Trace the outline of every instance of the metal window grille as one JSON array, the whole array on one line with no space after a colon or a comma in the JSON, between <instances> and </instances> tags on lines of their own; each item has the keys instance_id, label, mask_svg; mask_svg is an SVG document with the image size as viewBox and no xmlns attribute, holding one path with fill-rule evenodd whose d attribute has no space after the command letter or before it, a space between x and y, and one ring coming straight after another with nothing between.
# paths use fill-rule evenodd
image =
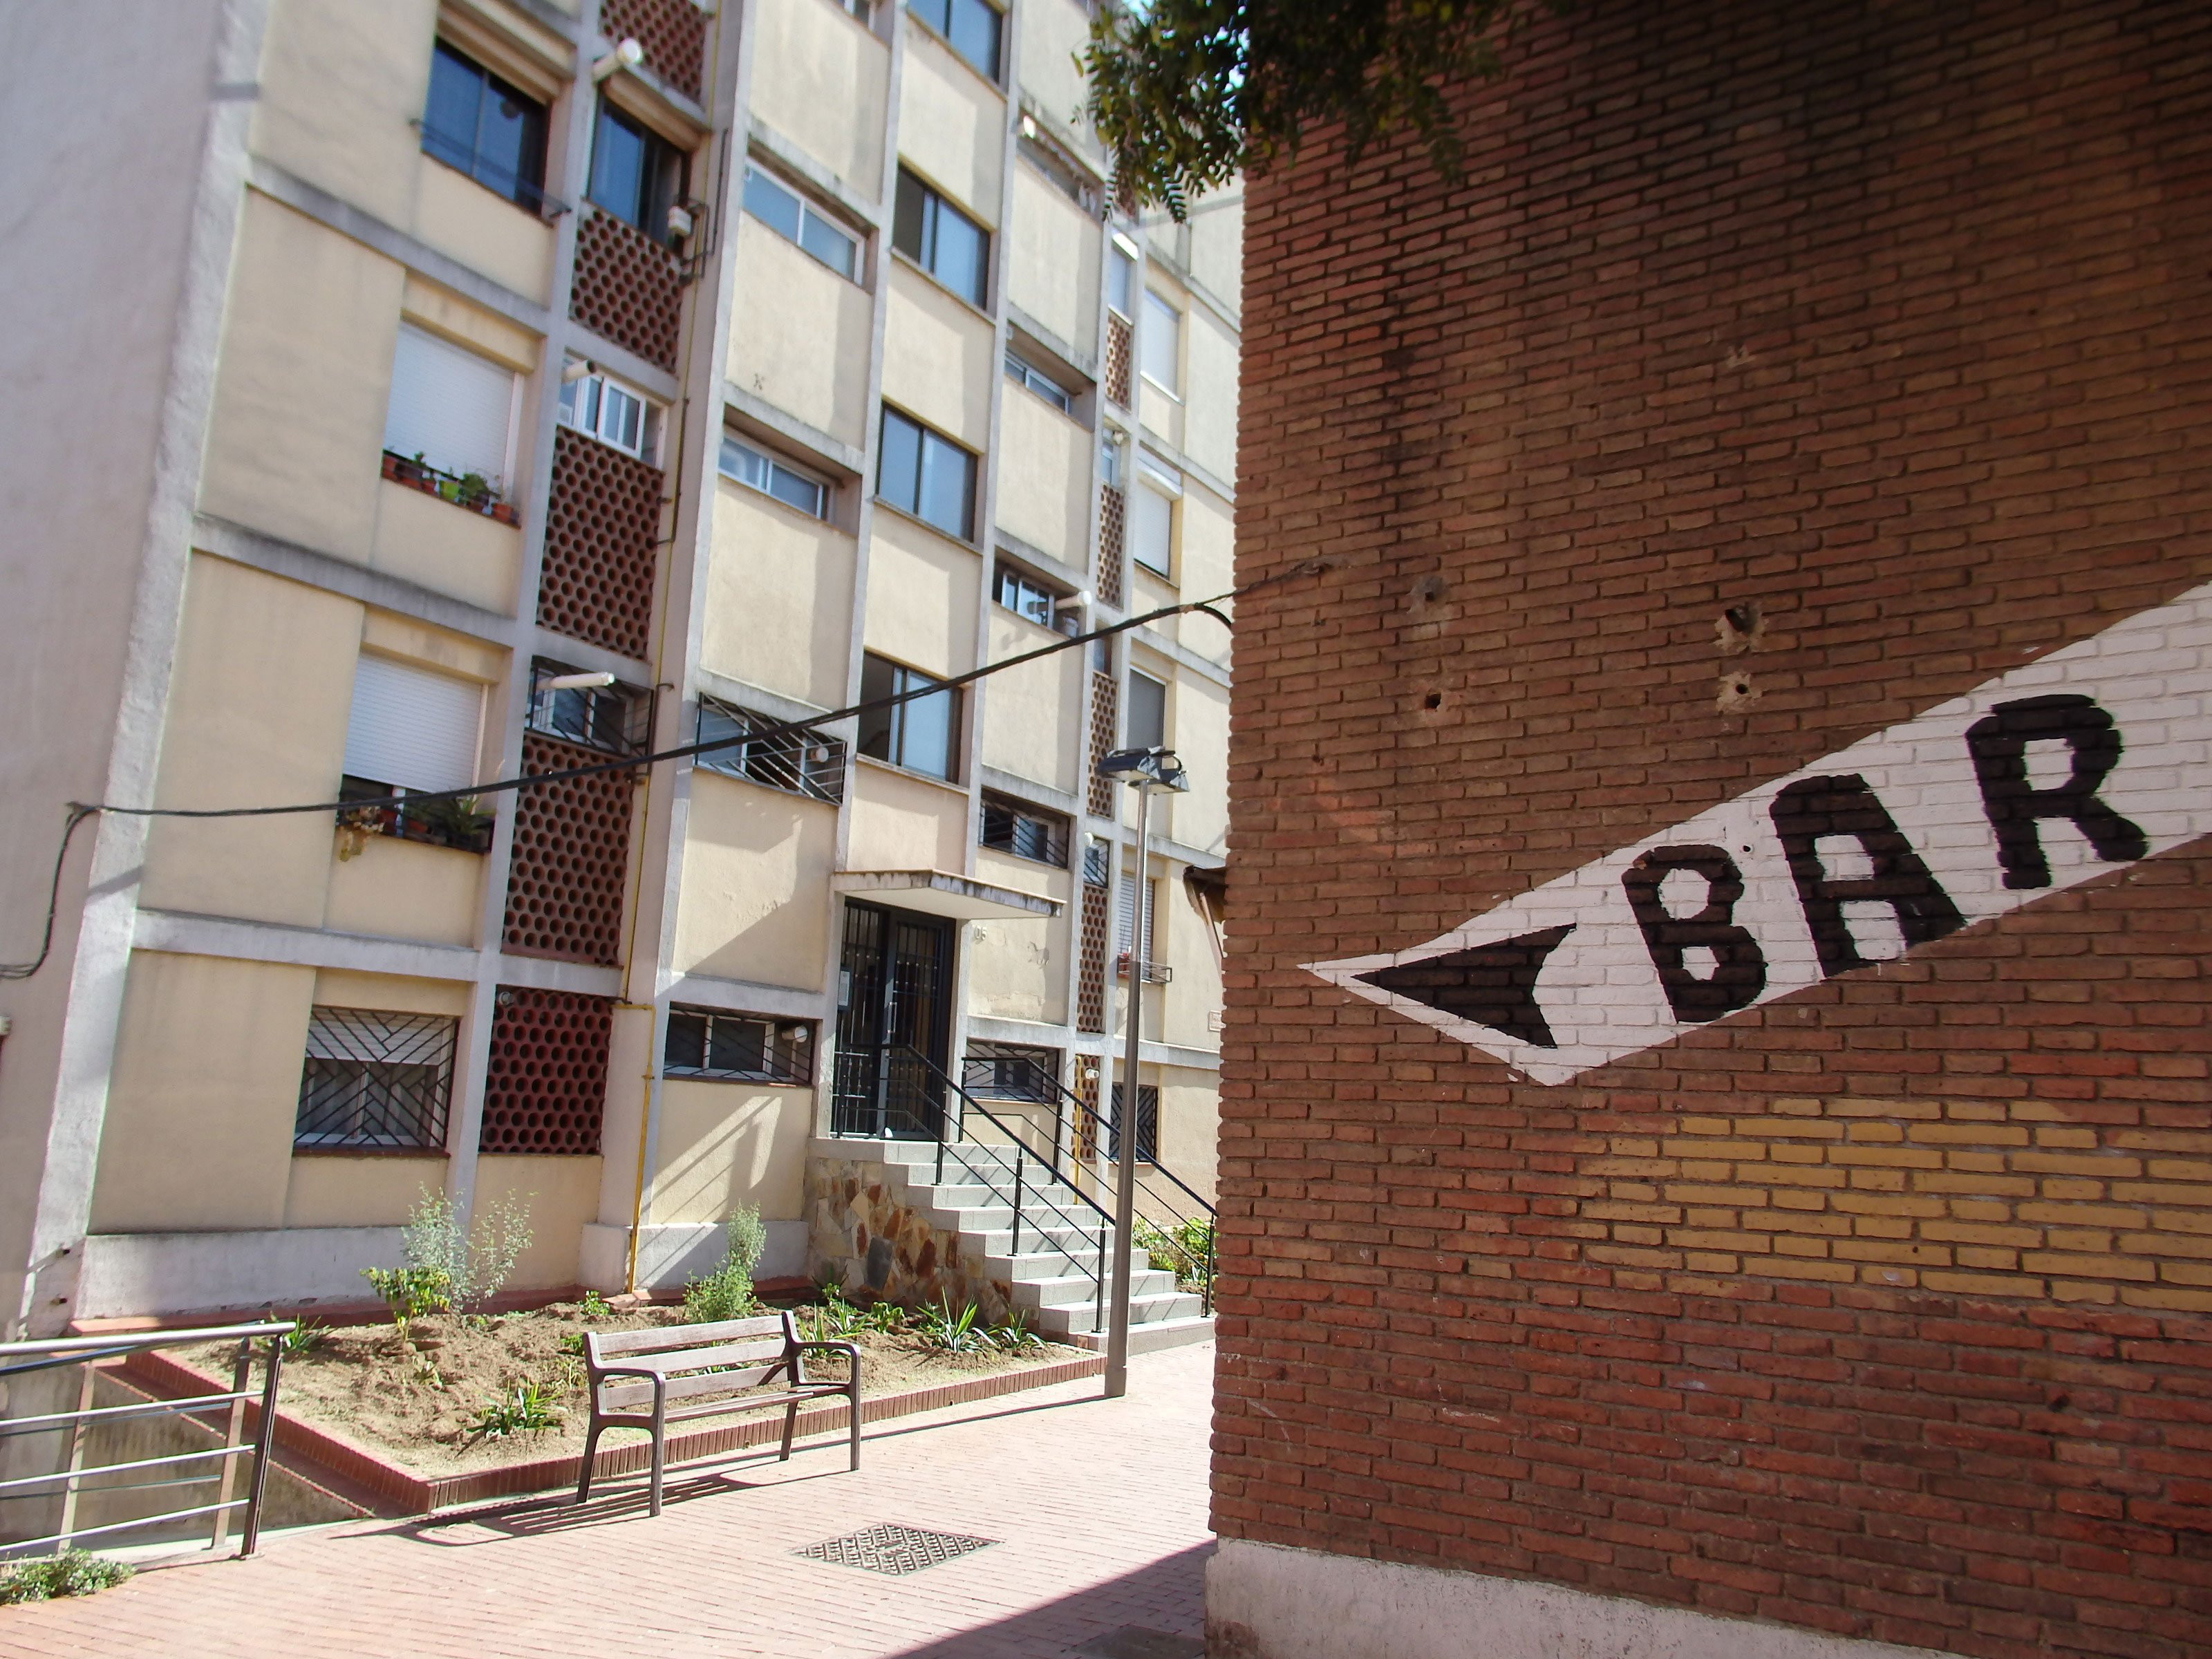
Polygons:
<instances>
[{"instance_id":1,"label":"metal window grille","mask_svg":"<svg viewBox=\"0 0 2212 1659\"><path fill-rule=\"evenodd\" d=\"M1058 1097L1061 1054L1060 1049L976 1042L970 1043L963 1062L963 1085L970 1093L981 1097L1051 1103Z\"/></svg>"},{"instance_id":2,"label":"metal window grille","mask_svg":"<svg viewBox=\"0 0 2212 1659\"><path fill-rule=\"evenodd\" d=\"M671 1008L663 1065L666 1074L810 1087L812 1082L815 1029L811 1022L773 1020L766 1017L695 1008Z\"/></svg>"},{"instance_id":3,"label":"metal window grille","mask_svg":"<svg viewBox=\"0 0 2212 1659\"><path fill-rule=\"evenodd\" d=\"M1094 836L1086 837L1084 851L1083 879L1087 886L1105 888L1109 883L1111 843L1103 837Z\"/></svg>"},{"instance_id":4,"label":"metal window grille","mask_svg":"<svg viewBox=\"0 0 2212 1659\"><path fill-rule=\"evenodd\" d=\"M445 1143L458 1025L454 1018L318 1006L313 1010L301 1078L295 1139L297 1146L323 1147L443 1148Z\"/></svg>"},{"instance_id":5,"label":"metal window grille","mask_svg":"<svg viewBox=\"0 0 2212 1659\"><path fill-rule=\"evenodd\" d=\"M702 743L747 737L754 732L773 732L773 735L699 755L698 764L720 773L834 804L843 799L847 767L847 745L842 739L807 726L775 732L783 723L772 717L714 699L701 698L696 740Z\"/></svg>"},{"instance_id":6,"label":"metal window grille","mask_svg":"<svg viewBox=\"0 0 2212 1659\"><path fill-rule=\"evenodd\" d=\"M1137 1133L1136 1152L1140 1162L1158 1163L1158 1128L1159 1091L1156 1085L1140 1085L1138 1092ZM1117 1160L1120 1155L1120 1130L1124 1103L1124 1085L1117 1079L1112 1086L1112 1105L1107 1135L1107 1157Z\"/></svg>"},{"instance_id":7,"label":"metal window grille","mask_svg":"<svg viewBox=\"0 0 2212 1659\"><path fill-rule=\"evenodd\" d=\"M1028 805L1011 798L986 792L982 800L981 845L1063 869L1067 866L1070 824L1066 817Z\"/></svg>"},{"instance_id":8,"label":"metal window grille","mask_svg":"<svg viewBox=\"0 0 2212 1659\"><path fill-rule=\"evenodd\" d=\"M642 754L650 738L652 697L648 692L628 686L547 688L544 682L578 672L574 667L542 659L533 662L528 727L532 731L615 755Z\"/></svg>"}]
</instances>

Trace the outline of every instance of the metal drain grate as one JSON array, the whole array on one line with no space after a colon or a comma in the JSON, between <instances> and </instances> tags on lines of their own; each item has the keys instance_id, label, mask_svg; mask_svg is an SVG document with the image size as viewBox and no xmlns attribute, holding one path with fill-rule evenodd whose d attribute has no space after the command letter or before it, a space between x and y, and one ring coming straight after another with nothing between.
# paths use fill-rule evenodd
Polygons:
<instances>
[{"instance_id":1,"label":"metal drain grate","mask_svg":"<svg viewBox=\"0 0 2212 1659\"><path fill-rule=\"evenodd\" d=\"M800 1557L892 1576L905 1576L991 1546L999 1541L981 1537L946 1534L890 1522L830 1540L793 1552Z\"/></svg>"}]
</instances>

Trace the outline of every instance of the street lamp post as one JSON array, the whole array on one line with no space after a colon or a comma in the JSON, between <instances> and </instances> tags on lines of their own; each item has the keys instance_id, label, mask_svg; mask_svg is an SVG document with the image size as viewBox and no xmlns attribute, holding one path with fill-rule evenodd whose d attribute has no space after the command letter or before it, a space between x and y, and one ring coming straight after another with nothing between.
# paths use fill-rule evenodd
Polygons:
<instances>
[{"instance_id":1,"label":"street lamp post","mask_svg":"<svg viewBox=\"0 0 2212 1659\"><path fill-rule=\"evenodd\" d=\"M1114 750L1099 762L1096 772L1103 778L1127 782L1138 793L1135 895L1129 955L1129 984L1121 1106L1115 1119L1118 1133L1114 1261L1104 1391L1108 1398L1126 1395L1133 1273L1133 1238L1140 1109L1138 1082L1142 1020L1142 990L1150 965L1145 955L1148 935L1149 884L1147 878L1149 798L1155 788L1183 793L1188 787L1186 774L1172 750L1163 747Z\"/></svg>"}]
</instances>

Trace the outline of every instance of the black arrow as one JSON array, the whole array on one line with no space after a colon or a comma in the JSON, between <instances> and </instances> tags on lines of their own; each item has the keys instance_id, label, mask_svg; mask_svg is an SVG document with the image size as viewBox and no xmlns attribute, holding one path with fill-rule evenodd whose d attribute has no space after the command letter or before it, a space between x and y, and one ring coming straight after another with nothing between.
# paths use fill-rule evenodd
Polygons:
<instances>
[{"instance_id":1,"label":"black arrow","mask_svg":"<svg viewBox=\"0 0 2212 1659\"><path fill-rule=\"evenodd\" d=\"M1356 975L1361 981L1547 1049L1559 1047L1535 995L1535 983L1549 955L1574 928L1571 924Z\"/></svg>"}]
</instances>

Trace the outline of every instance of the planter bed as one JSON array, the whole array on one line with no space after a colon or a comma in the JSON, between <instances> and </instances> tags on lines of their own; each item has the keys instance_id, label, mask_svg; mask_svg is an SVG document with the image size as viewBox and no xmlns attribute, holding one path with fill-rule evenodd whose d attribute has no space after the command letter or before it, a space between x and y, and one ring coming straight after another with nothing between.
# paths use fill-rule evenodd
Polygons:
<instances>
[{"instance_id":1,"label":"planter bed","mask_svg":"<svg viewBox=\"0 0 2212 1659\"><path fill-rule=\"evenodd\" d=\"M434 1383L399 1347L390 1324L333 1328L317 1352L286 1359L276 1432L278 1446L329 1471L395 1514L411 1515L575 1483L588 1413L581 1388L581 1357L565 1352L561 1340L586 1328L610 1330L684 1322L680 1309L633 1307L586 1324L573 1304L495 1317L486 1329L453 1318L416 1322L415 1334L440 1376ZM861 1346L864 1423L922 1413L1098 1375L1103 1357L1063 1347L951 1355L923 1348L914 1335L866 1331L849 1338ZM139 1382L161 1393L203 1392L228 1385L228 1349L134 1354L127 1369ZM495 1438L470 1434L467 1421L496 1395L525 1380L538 1382L562 1419L561 1427ZM781 1438L782 1412L772 1411L669 1438L670 1463L733 1452ZM597 1466L600 1478L620 1477L647 1467L644 1432L612 1429L603 1436ZM800 1411L799 1435L843 1431L844 1407L837 1402ZM812 1315L799 1310L802 1335L812 1335Z\"/></svg>"}]
</instances>

